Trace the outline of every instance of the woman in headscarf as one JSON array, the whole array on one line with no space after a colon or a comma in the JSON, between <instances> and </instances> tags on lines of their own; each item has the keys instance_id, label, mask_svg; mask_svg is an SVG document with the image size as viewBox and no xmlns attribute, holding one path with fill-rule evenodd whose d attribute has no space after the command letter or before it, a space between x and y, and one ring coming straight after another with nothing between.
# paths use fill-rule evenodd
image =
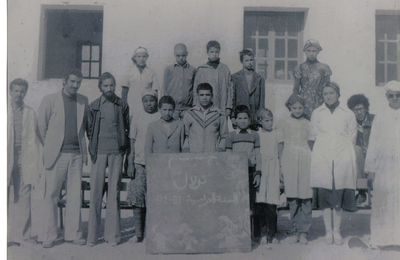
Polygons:
<instances>
[{"instance_id":1,"label":"woman in headscarf","mask_svg":"<svg viewBox=\"0 0 400 260\"><path fill-rule=\"evenodd\" d=\"M400 143L400 81L389 81L385 87L387 103L377 112L372 126L369 145L366 158L365 171L370 177L374 179L373 188L374 186L372 201L371 220L370 224L371 230L370 245L373 247L388 246L393 245L400 246Z\"/></svg>"},{"instance_id":2,"label":"woman in headscarf","mask_svg":"<svg viewBox=\"0 0 400 260\"><path fill-rule=\"evenodd\" d=\"M301 64L295 69L294 74L295 79L293 93L302 97L305 101L305 114L309 119L314 109L320 106L323 102L322 92L322 88L326 83L330 81L330 77L332 74L330 67L326 64L320 63L317 58L318 55L322 48L317 40L309 39L305 44L303 50L307 58L305 62Z\"/></svg>"},{"instance_id":3,"label":"woman in headscarf","mask_svg":"<svg viewBox=\"0 0 400 260\"><path fill-rule=\"evenodd\" d=\"M342 217L342 209L354 211L355 205L356 171L356 163L354 147L357 130L357 124L354 114L344 105L339 102L340 90L338 84L331 82L322 87L322 92L324 103L312 112L311 123L311 131L309 139L309 143L312 150L311 159L310 182L312 187L318 189L318 203L323 212L323 217L326 231L326 235L325 239L327 243L343 244L343 240L340 232L340 228Z\"/></svg>"}]
</instances>

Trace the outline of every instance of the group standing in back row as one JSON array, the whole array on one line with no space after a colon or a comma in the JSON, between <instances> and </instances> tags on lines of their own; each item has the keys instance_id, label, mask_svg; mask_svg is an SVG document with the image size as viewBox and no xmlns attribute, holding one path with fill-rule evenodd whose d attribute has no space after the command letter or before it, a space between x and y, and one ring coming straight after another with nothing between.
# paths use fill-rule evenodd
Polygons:
<instances>
[{"instance_id":1,"label":"group standing in back row","mask_svg":"<svg viewBox=\"0 0 400 260\"><path fill-rule=\"evenodd\" d=\"M156 75L146 64L149 53L143 46L136 49L132 58L135 67L122 80L122 98L115 95L116 81L113 75L107 72L101 75L98 85L101 95L89 105L87 98L77 93L82 79L80 71L73 70L65 75L62 91L44 97L38 112L37 126L34 111L28 119L21 111L31 111L22 102L28 88L27 82L19 79L10 83L10 94L13 99L9 127L12 151L9 187L14 187L14 201L11 205L23 212L14 229L16 242L30 237L30 208L28 204L31 185L20 176L25 175L23 168L25 148L37 147L36 155L42 158L29 162L45 184L43 194L43 225L38 237L44 248L53 247L57 238L57 204L62 185L66 180L66 213L64 239L76 244L94 246L98 241L102 199L105 174L108 168L108 184L105 241L114 247L121 242L118 186L120 182L125 154L127 162L126 172L134 179L130 183L128 198L133 207L136 243L144 239L144 223L146 208L146 155L150 153L207 152L223 151L246 152L248 156L252 240L270 245L277 241L277 206L280 202L280 195L284 192L288 200L292 225L293 241L305 244L311 226L313 202L323 209L327 243L343 244L340 230L342 210L354 210L357 169L362 172L365 157L371 172L377 172L376 161L390 161L399 167L395 159L400 157L400 138L396 136L391 155L375 150L375 156L368 157L368 141L372 118L368 113L368 101L362 94L351 98L348 104L353 113L339 102L340 90L337 84L330 81L331 71L328 65L319 62L316 57L322 49L316 40L308 40L304 47L307 60L296 68L293 94L288 99L286 105L291 114L275 126L272 112L265 108L265 81L254 69L254 53L247 48L239 53L243 69L232 75L226 65L220 62L219 55L221 47L217 41L210 41L207 45L208 62L195 69L186 60L188 53L185 44L177 44L174 49L176 62L165 69L163 87L159 85ZM87 163L86 149L92 161L89 224L87 240L82 236L80 207L81 201L80 185L83 164ZM387 86L387 98L397 127L400 99L400 83L394 82ZM383 225L399 225L393 221L399 215L396 209L390 209L391 214ZM397 191L394 197L380 196L394 203L400 201ZM22 141L27 131L35 143ZM395 227L391 241L400 244L395 238L400 232ZM229 133L228 118L231 119L233 131ZM387 242L372 239L377 246ZM384 129L370 135L379 136ZM392 170L383 168L390 175ZM85 133L89 141L86 146ZM367 195L359 193L361 199ZM25 124L30 122L29 129Z\"/></svg>"}]
</instances>

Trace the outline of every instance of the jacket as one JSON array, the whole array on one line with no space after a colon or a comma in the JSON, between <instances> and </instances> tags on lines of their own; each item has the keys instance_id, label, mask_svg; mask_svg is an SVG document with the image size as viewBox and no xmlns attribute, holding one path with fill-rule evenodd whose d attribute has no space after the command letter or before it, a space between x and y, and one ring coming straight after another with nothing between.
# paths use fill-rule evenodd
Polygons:
<instances>
[{"instance_id":1,"label":"jacket","mask_svg":"<svg viewBox=\"0 0 400 260\"><path fill-rule=\"evenodd\" d=\"M112 101L114 104L114 115L116 119L117 123L118 141L118 145L121 153L125 153L129 146L129 108L126 102L122 101L122 99L115 95ZM99 97L89 105L88 121L88 125L89 153L91 157L92 163L96 162L97 157L98 141L99 131L100 133L101 112L100 108L101 104L101 97Z\"/></svg>"}]
</instances>

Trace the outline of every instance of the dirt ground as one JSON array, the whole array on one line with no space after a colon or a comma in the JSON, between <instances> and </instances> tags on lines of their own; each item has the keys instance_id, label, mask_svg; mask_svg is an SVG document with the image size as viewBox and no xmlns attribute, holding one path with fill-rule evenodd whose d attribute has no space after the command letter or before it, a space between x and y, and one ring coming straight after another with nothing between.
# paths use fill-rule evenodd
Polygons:
<instances>
[{"instance_id":1,"label":"dirt ground","mask_svg":"<svg viewBox=\"0 0 400 260\"><path fill-rule=\"evenodd\" d=\"M280 210L278 224L280 243L273 245L271 249L264 246L255 247L251 252L245 253L210 254L154 255L147 255L145 252L145 243L135 244L129 240L133 235L134 231L132 227L132 212L128 211L123 211L122 218L123 242L116 247L112 247L104 243L100 243L94 247L78 246L66 243L60 243L49 249L44 249L39 245L28 244L17 247L13 246L8 248L8 260L122 260L126 259L137 260L203 260L207 259L216 260L241 260L250 259L259 260L263 259L280 260L289 260L294 259L298 260L309 259L339 260L377 259L381 260L386 259L400 260L400 249L394 248L382 250L354 248L348 248L347 241L353 237L358 237L363 241L367 242L369 238L369 234L370 210L361 210L356 213L345 213L342 228L342 233L346 241L344 245L340 246L332 245L326 245L323 240L324 232L324 228L321 211L313 211L313 225L310 232L308 245L291 244L287 241L286 232L289 228L289 212ZM87 230L87 216L88 210L83 210L84 226L84 230Z\"/></svg>"}]
</instances>

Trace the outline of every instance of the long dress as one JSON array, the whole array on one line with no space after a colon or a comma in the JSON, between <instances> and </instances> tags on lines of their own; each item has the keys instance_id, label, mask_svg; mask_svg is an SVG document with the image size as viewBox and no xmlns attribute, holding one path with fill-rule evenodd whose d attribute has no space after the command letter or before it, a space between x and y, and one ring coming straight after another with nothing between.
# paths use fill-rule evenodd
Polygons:
<instances>
[{"instance_id":1,"label":"long dress","mask_svg":"<svg viewBox=\"0 0 400 260\"><path fill-rule=\"evenodd\" d=\"M313 110L320 106L323 102L322 92L322 88L326 83L330 81L330 77L332 74L330 67L328 65L321 63L317 60L314 62L307 61L301 64L295 69L294 74L295 81L294 92L300 96L305 100L305 113L310 119Z\"/></svg>"},{"instance_id":2,"label":"long dress","mask_svg":"<svg viewBox=\"0 0 400 260\"><path fill-rule=\"evenodd\" d=\"M282 155L282 171L284 179L286 196L289 198L293 198L308 199L312 197L312 190L310 186L310 174L311 152L307 142L310 130L310 122L304 118L298 119L291 117L289 117L280 124L278 132L279 142L284 142L284 147Z\"/></svg>"},{"instance_id":3,"label":"long dress","mask_svg":"<svg viewBox=\"0 0 400 260\"><path fill-rule=\"evenodd\" d=\"M256 194L256 203L264 203L278 205L280 204L280 179L278 153L278 138L276 130L269 132L262 129L258 131L260 138L261 169L262 174L261 177L259 190Z\"/></svg>"},{"instance_id":4,"label":"long dress","mask_svg":"<svg viewBox=\"0 0 400 260\"><path fill-rule=\"evenodd\" d=\"M374 123L372 126L369 145L366 158L365 169L366 172L375 172L375 177L373 187L371 218L371 238L370 243L375 246L396 245L400 245L400 150L400 110L395 110L386 106L375 117Z\"/></svg>"}]
</instances>

